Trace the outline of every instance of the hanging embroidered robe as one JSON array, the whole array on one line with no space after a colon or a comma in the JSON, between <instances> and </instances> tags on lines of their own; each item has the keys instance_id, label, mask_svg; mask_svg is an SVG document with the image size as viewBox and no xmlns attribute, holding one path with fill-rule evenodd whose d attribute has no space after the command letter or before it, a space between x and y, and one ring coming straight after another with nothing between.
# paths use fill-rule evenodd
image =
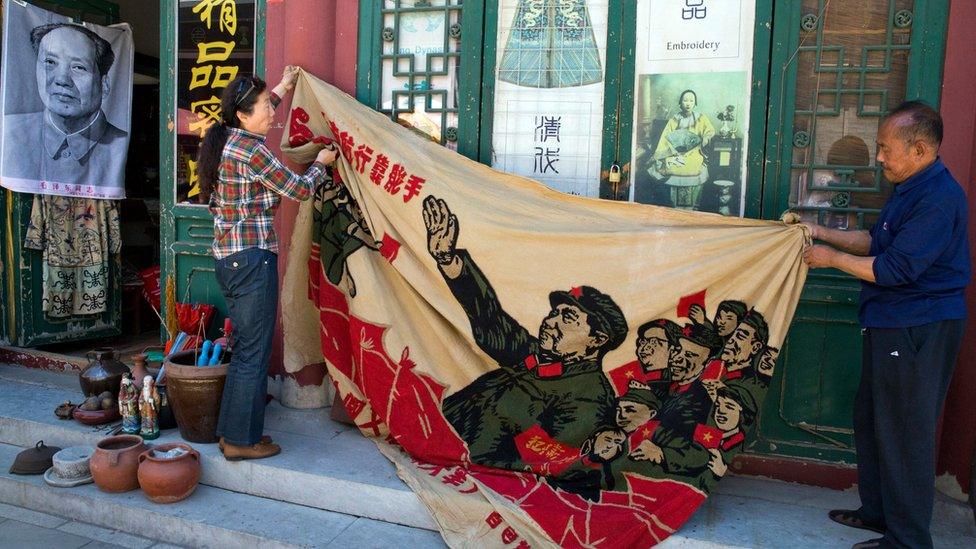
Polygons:
<instances>
[{"instance_id":1,"label":"hanging embroidered robe","mask_svg":"<svg viewBox=\"0 0 976 549\"><path fill-rule=\"evenodd\" d=\"M587 6L585 0L520 0L511 27L498 72L499 80L527 87L542 88L574 87L601 82L603 77L599 52Z\"/></svg>"},{"instance_id":2,"label":"hanging embroidered robe","mask_svg":"<svg viewBox=\"0 0 976 549\"><path fill-rule=\"evenodd\" d=\"M24 247L43 251L42 268L43 286L42 309L48 318L64 318L72 316L100 314L106 311L109 293L109 268L110 254L119 254L121 246L118 205L117 201L35 194Z\"/></svg>"}]
</instances>

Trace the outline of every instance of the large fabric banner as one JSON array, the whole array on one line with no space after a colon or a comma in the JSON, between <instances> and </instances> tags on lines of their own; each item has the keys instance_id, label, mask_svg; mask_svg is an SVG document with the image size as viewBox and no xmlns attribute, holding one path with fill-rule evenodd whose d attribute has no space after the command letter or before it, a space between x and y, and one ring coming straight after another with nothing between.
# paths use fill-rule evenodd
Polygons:
<instances>
[{"instance_id":1,"label":"large fabric banner","mask_svg":"<svg viewBox=\"0 0 976 549\"><path fill-rule=\"evenodd\" d=\"M0 142L0 185L19 192L92 198L120 199L125 197L124 180L130 126L134 48L131 29L127 24L106 27L90 24L76 24L70 19L24 2L8 1L4 4L2 70L2 138Z\"/></svg>"},{"instance_id":2,"label":"large fabric banner","mask_svg":"<svg viewBox=\"0 0 976 549\"><path fill-rule=\"evenodd\" d=\"M365 435L372 437L430 509L448 543L455 547L637 547L654 545L679 529L726 473L732 458L748 445L807 272L800 255L807 236L800 226L563 195L531 180L499 172L443 148L394 123L305 72L299 79L282 148L297 161L309 162L322 142L336 141L342 151L330 181L322 185L300 214L284 289L286 343L292 359L308 363L324 360L346 409ZM307 277L309 301L296 298ZM319 326L318 339L307 326Z\"/></svg>"}]
</instances>

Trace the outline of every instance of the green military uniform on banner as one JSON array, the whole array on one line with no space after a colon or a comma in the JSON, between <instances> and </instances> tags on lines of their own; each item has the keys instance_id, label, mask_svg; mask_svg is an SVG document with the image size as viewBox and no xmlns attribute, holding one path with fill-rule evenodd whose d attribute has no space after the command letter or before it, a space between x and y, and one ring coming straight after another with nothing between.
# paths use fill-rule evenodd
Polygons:
<instances>
[{"instance_id":1,"label":"green military uniform on banner","mask_svg":"<svg viewBox=\"0 0 976 549\"><path fill-rule=\"evenodd\" d=\"M472 462L496 467L522 469L514 438L537 423L556 440L577 448L596 428L613 424L614 392L603 372L600 360L584 360L571 364L559 364L558 370L536 358L539 353L539 341L504 311L488 281L465 250L457 250L465 265L461 275L447 283L469 317L476 342L502 368L483 375L464 388L445 399L443 409L445 416L468 446Z\"/></svg>"}]
</instances>

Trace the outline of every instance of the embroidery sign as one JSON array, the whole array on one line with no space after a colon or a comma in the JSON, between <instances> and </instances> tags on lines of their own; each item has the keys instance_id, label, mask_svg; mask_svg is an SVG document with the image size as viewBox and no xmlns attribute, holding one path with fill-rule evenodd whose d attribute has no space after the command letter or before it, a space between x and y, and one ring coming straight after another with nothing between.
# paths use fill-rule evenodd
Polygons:
<instances>
[{"instance_id":1,"label":"embroidery sign","mask_svg":"<svg viewBox=\"0 0 976 549\"><path fill-rule=\"evenodd\" d=\"M399 474L427 505L449 545L456 547L648 547L676 532L712 492L736 456L754 440L759 413L807 272L800 255L809 238L802 226L569 196L531 180L477 164L401 127L333 87L302 72L282 149L298 162L310 162L323 141L336 141L342 151L331 174L300 212L286 270L308 281L284 285L283 302L294 303L284 323L286 354L305 364L326 362L331 379L350 417L398 467Z\"/></svg>"},{"instance_id":2,"label":"embroidery sign","mask_svg":"<svg viewBox=\"0 0 976 549\"><path fill-rule=\"evenodd\" d=\"M705 211L730 216L743 216L746 191L746 169L755 1L751 0L639 0L637 6L637 25L640 30L636 35L634 127L631 177L629 195L632 201L686 210Z\"/></svg>"},{"instance_id":3,"label":"embroidery sign","mask_svg":"<svg viewBox=\"0 0 976 549\"><path fill-rule=\"evenodd\" d=\"M710 58L738 58L743 37L741 24L743 20L741 10L742 4L751 4L740 0L648 0L652 16L648 19L637 19L647 25L647 58L653 60L680 60Z\"/></svg>"},{"instance_id":4,"label":"embroidery sign","mask_svg":"<svg viewBox=\"0 0 976 549\"><path fill-rule=\"evenodd\" d=\"M75 24L68 18L26 3L5 1L3 17L2 92L2 139L0 143L0 185L13 190L28 193L111 199L125 198L124 173L129 139L134 51L131 30L126 23L107 27L90 24Z\"/></svg>"}]
</instances>

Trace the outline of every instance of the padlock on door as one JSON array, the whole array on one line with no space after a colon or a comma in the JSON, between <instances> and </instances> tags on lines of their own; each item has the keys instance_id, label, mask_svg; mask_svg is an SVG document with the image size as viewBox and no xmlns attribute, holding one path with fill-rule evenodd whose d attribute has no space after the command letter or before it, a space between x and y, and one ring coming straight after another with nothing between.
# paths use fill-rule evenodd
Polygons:
<instances>
[{"instance_id":1,"label":"padlock on door","mask_svg":"<svg viewBox=\"0 0 976 549\"><path fill-rule=\"evenodd\" d=\"M608 178L609 183L618 184L621 180L621 170L619 165L616 161L611 166L609 171Z\"/></svg>"}]
</instances>

